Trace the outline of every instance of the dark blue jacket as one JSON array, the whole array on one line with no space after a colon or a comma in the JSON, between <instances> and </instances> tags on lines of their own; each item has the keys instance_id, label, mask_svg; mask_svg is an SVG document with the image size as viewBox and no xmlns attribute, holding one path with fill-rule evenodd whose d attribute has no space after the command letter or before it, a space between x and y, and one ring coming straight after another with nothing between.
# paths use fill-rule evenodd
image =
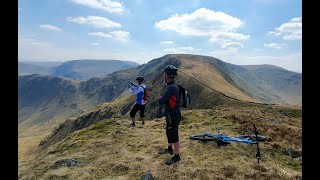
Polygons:
<instances>
[{"instance_id":1,"label":"dark blue jacket","mask_svg":"<svg viewBox=\"0 0 320 180\"><path fill-rule=\"evenodd\" d=\"M180 103L179 88L174 81L172 81L168 83L167 84L165 93L161 96L159 100L159 104L164 105L165 110L165 114L166 116L170 114L172 116L180 115Z\"/></svg>"}]
</instances>

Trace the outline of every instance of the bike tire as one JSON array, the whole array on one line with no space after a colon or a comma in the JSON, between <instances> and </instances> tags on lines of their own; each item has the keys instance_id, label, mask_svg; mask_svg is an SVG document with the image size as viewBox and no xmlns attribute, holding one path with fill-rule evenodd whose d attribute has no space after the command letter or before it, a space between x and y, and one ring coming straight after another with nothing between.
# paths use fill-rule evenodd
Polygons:
<instances>
[{"instance_id":1,"label":"bike tire","mask_svg":"<svg viewBox=\"0 0 320 180\"><path fill-rule=\"evenodd\" d=\"M199 140L204 142L207 141L216 141L219 139L216 137L208 136L205 134L192 134L194 135L190 135L190 139L193 140Z\"/></svg>"},{"instance_id":2,"label":"bike tire","mask_svg":"<svg viewBox=\"0 0 320 180\"><path fill-rule=\"evenodd\" d=\"M253 135L241 135L236 138L245 139L250 139L254 141L263 142L267 140L267 137L261 135L257 135L257 138L256 135L252 134Z\"/></svg>"}]
</instances>

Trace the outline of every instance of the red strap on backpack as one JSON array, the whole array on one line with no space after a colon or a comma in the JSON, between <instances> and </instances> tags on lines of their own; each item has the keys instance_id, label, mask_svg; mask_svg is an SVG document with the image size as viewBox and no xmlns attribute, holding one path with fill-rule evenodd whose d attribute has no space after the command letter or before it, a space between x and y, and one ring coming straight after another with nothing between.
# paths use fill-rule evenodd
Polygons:
<instances>
[{"instance_id":1,"label":"red strap on backpack","mask_svg":"<svg viewBox=\"0 0 320 180\"><path fill-rule=\"evenodd\" d=\"M176 96L171 96L169 100L169 104L172 109L175 107L176 103Z\"/></svg>"}]
</instances>

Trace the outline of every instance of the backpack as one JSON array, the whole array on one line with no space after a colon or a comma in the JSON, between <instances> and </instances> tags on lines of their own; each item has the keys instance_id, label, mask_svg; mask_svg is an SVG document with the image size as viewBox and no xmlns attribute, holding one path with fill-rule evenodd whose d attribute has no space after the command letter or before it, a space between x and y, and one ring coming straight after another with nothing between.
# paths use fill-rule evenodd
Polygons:
<instances>
[{"instance_id":1,"label":"backpack","mask_svg":"<svg viewBox=\"0 0 320 180\"><path fill-rule=\"evenodd\" d=\"M142 86L141 86L144 90L144 95L142 99L145 101L147 101L149 96L149 92L147 87L145 88Z\"/></svg>"},{"instance_id":2,"label":"backpack","mask_svg":"<svg viewBox=\"0 0 320 180\"><path fill-rule=\"evenodd\" d=\"M190 96L185 88L180 85L176 85L179 87L180 103L181 107L187 108L187 105L191 104L190 103L190 98L191 100Z\"/></svg>"}]
</instances>

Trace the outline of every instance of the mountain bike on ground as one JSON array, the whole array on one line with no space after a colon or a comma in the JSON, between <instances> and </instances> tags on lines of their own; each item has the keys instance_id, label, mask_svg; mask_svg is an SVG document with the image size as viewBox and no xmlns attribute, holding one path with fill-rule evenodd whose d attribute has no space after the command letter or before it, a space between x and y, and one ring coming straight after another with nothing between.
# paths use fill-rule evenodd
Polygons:
<instances>
[{"instance_id":1,"label":"mountain bike on ground","mask_svg":"<svg viewBox=\"0 0 320 180\"><path fill-rule=\"evenodd\" d=\"M218 129L218 134L204 133L198 134L194 134L190 135L190 139L193 140L198 140L204 142L211 141L216 142L218 146L222 146L222 145L226 146L227 145L231 143L229 142L235 142L249 144L256 144L257 150L256 156L258 163L261 158L261 156L259 146L259 142L263 142L267 140L267 137L260 135L255 125L254 123L254 129L252 132L255 134L241 135L234 137L223 135Z\"/></svg>"}]
</instances>

